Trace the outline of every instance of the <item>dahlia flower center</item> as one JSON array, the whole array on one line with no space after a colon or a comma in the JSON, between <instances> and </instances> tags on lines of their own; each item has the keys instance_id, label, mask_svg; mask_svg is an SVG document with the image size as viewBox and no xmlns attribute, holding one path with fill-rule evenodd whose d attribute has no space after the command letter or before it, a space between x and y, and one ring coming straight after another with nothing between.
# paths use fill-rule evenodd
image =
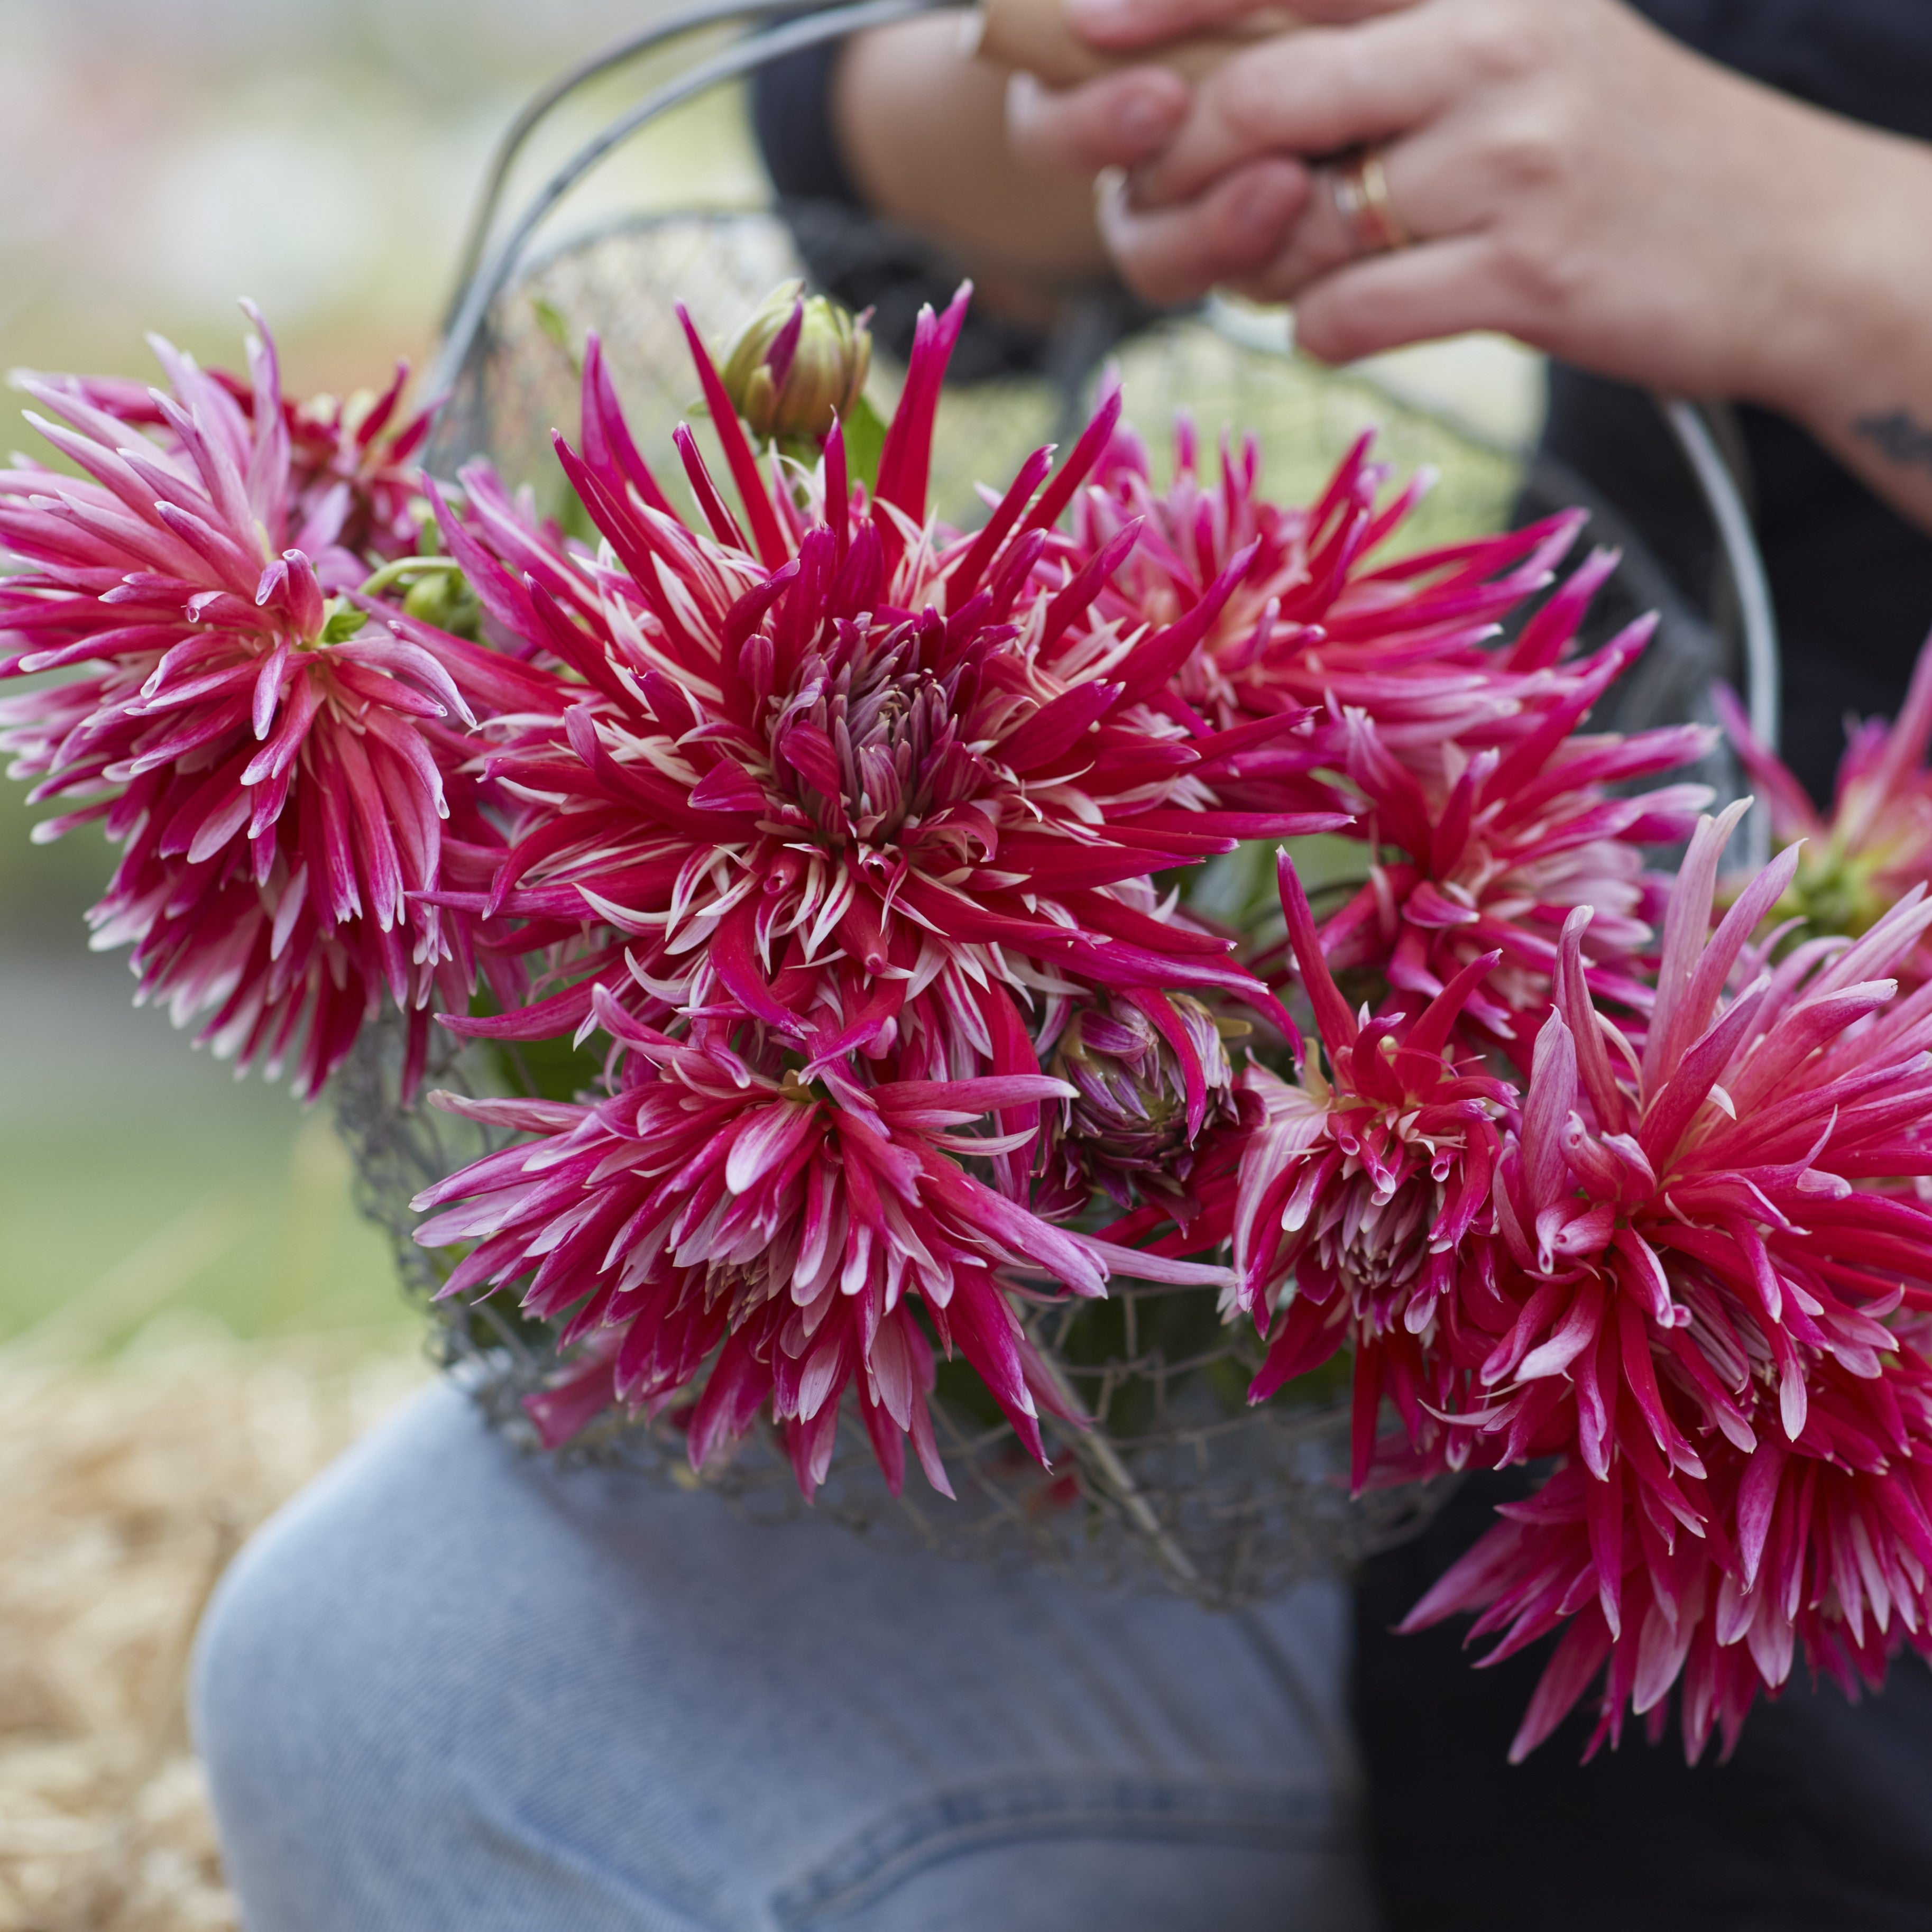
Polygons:
<instances>
[{"instance_id":1,"label":"dahlia flower center","mask_svg":"<svg viewBox=\"0 0 1932 1932\"><path fill-rule=\"evenodd\" d=\"M714 1308L722 1301L726 1304L735 1324L774 1298L781 1286L766 1257L748 1263L713 1262L705 1273L704 1294L706 1307Z\"/></svg>"},{"instance_id":2,"label":"dahlia flower center","mask_svg":"<svg viewBox=\"0 0 1932 1932\"><path fill-rule=\"evenodd\" d=\"M1053 1071L1077 1090L1064 1104L1064 1132L1088 1162L1158 1164L1184 1156L1199 1136L1190 1132L1186 1080L1176 1055L1143 1015L1129 1007L1118 1011L1086 1010L1076 1016L1054 1060ZM1193 1035L1209 1092L1202 1132L1233 1117L1232 1071L1215 1021L1198 1002L1178 994L1170 1003Z\"/></svg>"},{"instance_id":3,"label":"dahlia flower center","mask_svg":"<svg viewBox=\"0 0 1932 1932\"><path fill-rule=\"evenodd\" d=\"M917 640L903 629L888 635L882 648L856 650L807 662L792 696L776 703L769 734L774 788L801 811L826 844L836 849L851 844L880 848L904 842L936 808L974 786L985 763L962 745L956 712L959 673L941 677L917 662Z\"/></svg>"},{"instance_id":4,"label":"dahlia flower center","mask_svg":"<svg viewBox=\"0 0 1932 1932\"><path fill-rule=\"evenodd\" d=\"M1812 934L1862 935L1889 907L1893 899L1880 886L1880 878L1891 853L1849 850L1836 838L1828 843L1808 842L1786 898L1777 909L1780 914L1796 910Z\"/></svg>"},{"instance_id":5,"label":"dahlia flower center","mask_svg":"<svg viewBox=\"0 0 1932 1932\"><path fill-rule=\"evenodd\" d=\"M1382 1333L1396 1325L1410 1291L1420 1276L1430 1254L1430 1234L1444 1206L1444 1187L1425 1174L1412 1176L1392 1187L1354 1160L1339 1186L1327 1193L1311 1244L1323 1268L1348 1283L1354 1312L1370 1334Z\"/></svg>"},{"instance_id":6,"label":"dahlia flower center","mask_svg":"<svg viewBox=\"0 0 1932 1932\"><path fill-rule=\"evenodd\" d=\"M1414 1114L1378 1109L1344 1110L1330 1130L1345 1157L1337 1184L1324 1190L1315 1204L1309 1245L1325 1270L1348 1284L1354 1313L1371 1335L1396 1326L1431 1257L1432 1233L1445 1208L1450 1177L1466 1150L1457 1138L1444 1138L1415 1132Z\"/></svg>"}]
</instances>

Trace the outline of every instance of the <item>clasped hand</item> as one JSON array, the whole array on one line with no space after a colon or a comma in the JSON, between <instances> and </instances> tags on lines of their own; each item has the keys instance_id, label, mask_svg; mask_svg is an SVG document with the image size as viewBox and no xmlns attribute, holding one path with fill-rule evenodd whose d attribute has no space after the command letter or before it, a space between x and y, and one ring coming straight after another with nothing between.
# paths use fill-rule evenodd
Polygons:
<instances>
[{"instance_id":1,"label":"clasped hand","mask_svg":"<svg viewBox=\"0 0 1932 1932\"><path fill-rule=\"evenodd\" d=\"M1157 303L1183 303L1215 286L1296 307L1298 340L1312 353L1336 362L1466 329L1496 329L1600 372L1672 389L1784 400L1804 386L1816 328L1802 292L1828 256L1844 207L1834 187L1844 164L1828 138L1848 127L1723 70L1670 40L1617 0L1298 0L1305 28L1244 46L1196 86L1151 64L1055 93L1022 76L1009 94L1009 140L1032 166L1102 174L1100 232L1124 279ZM1256 0L1070 0L1071 19L1084 39L1113 52L1148 50L1238 16ZM1389 196L1414 245L1368 254L1339 208L1322 160L1370 143L1381 149Z\"/></svg>"}]
</instances>

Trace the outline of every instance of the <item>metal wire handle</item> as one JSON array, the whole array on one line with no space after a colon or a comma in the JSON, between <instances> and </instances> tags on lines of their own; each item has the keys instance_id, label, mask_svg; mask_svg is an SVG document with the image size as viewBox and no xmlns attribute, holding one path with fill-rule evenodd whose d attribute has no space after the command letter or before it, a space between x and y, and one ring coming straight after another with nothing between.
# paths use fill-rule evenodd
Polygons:
<instances>
[{"instance_id":1,"label":"metal wire handle","mask_svg":"<svg viewBox=\"0 0 1932 1932\"><path fill-rule=\"evenodd\" d=\"M736 20L754 22L796 12L796 0L704 0L586 62L536 96L514 122L497 151L461 257L458 287L432 379L432 393L445 394L453 386L497 296L509 280L534 232L574 187L648 123L690 99L774 60L807 48L930 11L957 0L858 0L784 21L767 32L749 35L654 90L578 149L537 191L499 244L490 250L488 238L511 167L530 134L562 101L591 80L676 39Z\"/></svg>"},{"instance_id":2,"label":"metal wire handle","mask_svg":"<svg viewBox=\"0 0 1932 1932\"><path fill-rule=\"evenodd\" d=\"M1754 736L1774 754L1779 748L1781 727L1781 664L1776 614L1766 569L1748 508L1702 408L1688 400L1659 396L1658 404L1694 475L1715 528L1736 597L1742 642L1748 717ZM1744 829L1744 864L1751 872L1760 868L1770 858L1771 802L1760 788Z\"/></svg>"}]
</instances>

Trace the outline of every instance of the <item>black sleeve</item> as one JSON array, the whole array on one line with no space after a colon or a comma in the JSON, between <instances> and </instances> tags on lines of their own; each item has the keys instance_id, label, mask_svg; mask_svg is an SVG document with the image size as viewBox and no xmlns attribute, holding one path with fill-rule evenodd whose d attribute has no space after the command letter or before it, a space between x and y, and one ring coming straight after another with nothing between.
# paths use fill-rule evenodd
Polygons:
<instances>
[{"instance_id":1,"label":"black sleeve","mask_svg":"<svg viewBox=\"0 0 1932 1932\"><path fill-rule=\"evenodd\" d=\"M832 202L858 211L863 206L837 147L830 118L830 85L844 43L829 41L755 69L750 91L753 124L767 171L781 201Z\"/></svg>"},{"instance_id":2,"label":"black sleeve","mask_svg":"<svg viewBox=\"0 0 1932 1932\"><path fill-rule=\"evenodd\" d=\"M1367 1833L1386 1932L1922 1932L1932 1918L1932 1836L1924 1797L1932 1773L1932 1673L1910 1652L1894 1661L1885 1692L1853 1705L1833 1684L1815 1685L1801 1658L1781 1696L1760 1698L1728 1763L1714 1739L1698 1768L1686 1767L1678 1739L1674 1694L1667 1735L1652 1744L1634 1718L1619 1748L1580 1762L1594 1724L1588 1699L1524 1765L1507 1762L1510 1739L1556 1640L1553 1635L1487 1671L1472 1667L1487 1645L1464 1649L1464 1619L1405 1637L1393 1629L1444 1568L1494 1522L1493 1508L1528 1487L1523 1472L1472 1477L1420 1538L1370 1563L1357 1592L1351 1705L1368 1772Z\"/></svg>"},{"instance_id":3,"label":"black sleeve","mask_svg":"<svg viewBox=\"0 0 1932 1932\"><path fill-rule=\"evenodd\" d=\"M874 336L889 353L903 361L922 305L944 308L966 272L931 240L883 220L866 206L839 152L831 117L831 89L842 44L827 43L757 68L750 88L752 124L781 208L811 281L854 309L872 308ZM1111 282L1082 292L1064 304L1064 320L1050 329L1018 322L976 304L970 314L949 368L949 381L964 382L1023 374L1075 381L1120 340L1151 323L1159 314Z\"/></svg>"},{"instance_id":4,"label":"black sleeve","mask_svg":"<svg viewBox=\"0 0 1932 1932\"><path fill-rule=\"evenodd\" d=\"M1637 0L1639 9L1674 37L1740 72L1816 106L1894 133L1932 139L1932 7L1924 0Z\"/></svg>"}]
</instances>

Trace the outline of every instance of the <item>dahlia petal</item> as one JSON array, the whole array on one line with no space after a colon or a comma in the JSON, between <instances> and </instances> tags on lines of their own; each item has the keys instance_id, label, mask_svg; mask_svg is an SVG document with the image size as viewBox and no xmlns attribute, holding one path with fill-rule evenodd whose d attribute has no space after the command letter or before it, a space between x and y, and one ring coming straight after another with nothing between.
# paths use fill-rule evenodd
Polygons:
<instances>
[{"instance_id":1,"label":"dahlia petal","mask_svg":"<svg viewBox=\"0 0 1932 1932\"><path fill-rule=\"evenodd\" d=\"M1679 870L1666 916L1657 981L1656 1000L1642 1058L1642 1074L1646 1082L1655 1086L1669 1076L1686 1041L1672 1018L1690 982L1694 961L1708 931L1720 851L1750 806L1748 800L1736 802L1717 818L1700 820Z\"/></svg>"},{"instance_id":2,"label":"dahlia petal","mask_svg":"<svg viewBox=\"0 0 1932 1932\"><path fill-rule=\"evenodd\" d=\"M536 1428L544 1448L555 1450L571 1442L616 1400L614 1364L607 1359L594 1360L556 1386L525 1395L520 1405Z\"/></svg>"},{"instance_id":3,"label":"dahlia petal","mask_svg":"<svg viewBox=\"0 0 1932 1932\"><path fill-rule=\"evenodd\" d=\"M880 458L876 500L880 505L896 506L916 524L924 519L933 428L944 374L964 323L973 286L963 282L942 316L935 316L929 304L922 308L917 319L901 400L887 431Z\"/></svg>"}]
</instances>

